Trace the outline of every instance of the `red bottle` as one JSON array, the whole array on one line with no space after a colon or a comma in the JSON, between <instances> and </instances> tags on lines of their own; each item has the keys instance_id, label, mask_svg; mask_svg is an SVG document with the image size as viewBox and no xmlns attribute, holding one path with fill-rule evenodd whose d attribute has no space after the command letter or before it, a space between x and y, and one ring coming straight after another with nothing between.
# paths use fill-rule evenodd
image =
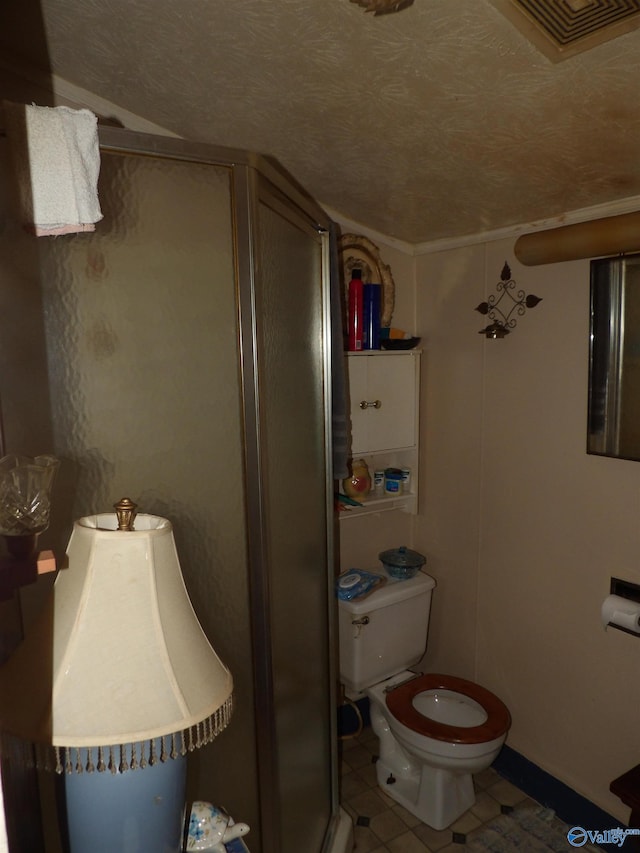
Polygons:
<instances>
[{"instance_id":1,"label":"red bottle","mask_svg":"<svg viewBox=\"0 0 640 853\"><path fill-rule=\"evenodd\" d=\"M364 321L363 310L363 289L362 274L361 270L354 268L351 273L352 277L348 286L348 347L349 351L361 351L363 347Z\"/></svg>"}]
</instances>

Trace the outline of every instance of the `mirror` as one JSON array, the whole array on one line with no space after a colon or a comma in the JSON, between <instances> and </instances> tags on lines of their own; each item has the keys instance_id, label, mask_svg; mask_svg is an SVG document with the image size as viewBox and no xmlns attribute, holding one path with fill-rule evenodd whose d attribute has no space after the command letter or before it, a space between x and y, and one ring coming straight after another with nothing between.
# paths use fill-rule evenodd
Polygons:
<instances>
[{"instance_id":1,"label":"mirror","mask_svg":"<svg viewBox=\"0 0 640 853\"><path fill-rule=\"evenodd\" d=\"M591 260L591 298L588 431L587 448L588 453L640 461L640 254Z\"/></svg>"}]
</instances>

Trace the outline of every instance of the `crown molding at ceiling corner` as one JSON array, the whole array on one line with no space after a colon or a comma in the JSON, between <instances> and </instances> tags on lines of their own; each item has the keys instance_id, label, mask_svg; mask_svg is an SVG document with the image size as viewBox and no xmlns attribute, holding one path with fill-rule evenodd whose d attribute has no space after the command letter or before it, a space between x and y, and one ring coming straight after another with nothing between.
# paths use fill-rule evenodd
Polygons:
<instances>
[{"instance_id":1,"label":"crown molding at ceiling corner","mask_svg":"<svg viewBox=\"0 0 640 853\"><path fill-rule=\"evenodd\" d=\"M447 238L416 244L413 248L413 254L418 255L430 254L479 244L495 242L503 239L516 238L522 235L617 215L640 211L640 195L626 198L564 213L553 217L464 236Z\"/></svg>"},{"instance_id":2,"label":"crown molding at ceiling corner","mask_svg":"<svg viewBox=\"0 0 640 853\"><path fill-rule=\"evenodd\" d=\"M412 256L418 256L463 248L476 245L494 242L505 239L516 239L521 235L612 216L640 211L640 195L622 199L567 212L553 217L472 234L449 237L414 244L391 237L348 218L329 206L321 204L327 215L352 233L362 234L375 242L398 250Z\"/></svg>"},{"instance_id":3,"label":"crown molding at ceiling corner","mask_svg":"<svg viewBox=\"0 0 640 853\"><path fill-rule=\"evenodd\" d=\"M178 138L178 135L88 90L76 85L54 73L43 70L3 50L0 54L0 68L42 91L44 97L47 93L53 96L54 104L77 108L86 108L107 119L114 119L124 125L128 130Z\"/></svg>"},{"instance_id":4,"label":"crown molding at ceiling corner","mask_svg":"<svg viewBox=\"0 0 640 853\"><path fill-rule=\"evenodd\" d=\"M57 102L61 101L68 105L87 108L106 119L114 119L119 122L128 130L165 136L175 138L182 138L177 134L138 115L90 91L76 85L52 73L51 77L54 95Z\"/></svg>"},{"instance_id":5,"label":"crown molding at ceiling corner","mask_svg":"<svg viewBox=\"0 0 640 853\"><path fill-rule=\"evenodd\" d=\"M395 249L403 253L413 256L415 253L413 244L389 236L368 227L361 223L351 219L329 206L319 202L320 205L329 217L340 225L345 233L351 233L361 235L368 238L378 245L381 244L387 247Z\"/></svg>"}]
</instances>

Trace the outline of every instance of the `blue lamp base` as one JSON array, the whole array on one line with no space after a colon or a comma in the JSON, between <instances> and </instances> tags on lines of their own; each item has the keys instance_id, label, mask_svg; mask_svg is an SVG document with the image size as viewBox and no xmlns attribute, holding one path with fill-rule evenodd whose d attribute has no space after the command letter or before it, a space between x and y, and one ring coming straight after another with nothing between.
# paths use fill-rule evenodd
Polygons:
<instances>
[{"instance_id":1,"label":"blue lamp base","mask_svg":"<svg viewBox=\"0 0 640 853\"><path fill-rule=\"evenodd\" d=\"M65 773L59 777L58 797L63 845L68 853L179 853L183 849L186 785L186 756L179 756L141 769L112 773L108 770L100 772ZM97 766L97 750L92 762Z\"/></svg>"}]
</instances>

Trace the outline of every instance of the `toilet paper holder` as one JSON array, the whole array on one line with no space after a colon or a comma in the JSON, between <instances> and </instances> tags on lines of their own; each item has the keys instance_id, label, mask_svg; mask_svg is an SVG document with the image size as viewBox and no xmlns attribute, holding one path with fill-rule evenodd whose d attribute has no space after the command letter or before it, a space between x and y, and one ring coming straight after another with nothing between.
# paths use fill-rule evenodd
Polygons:
<instances>
[{"instance_id":1,"label":"toilet paper holder","mask_svg":"<svg viewBox=\"0 0 640 853\"><path fill-rule=\"evenodd\" d=\"M605 628L612 627L636 637L640 637L640 585L617 578L611 577L610 594L602 606L602 620Z\"/></svg>"}]
</instances>

